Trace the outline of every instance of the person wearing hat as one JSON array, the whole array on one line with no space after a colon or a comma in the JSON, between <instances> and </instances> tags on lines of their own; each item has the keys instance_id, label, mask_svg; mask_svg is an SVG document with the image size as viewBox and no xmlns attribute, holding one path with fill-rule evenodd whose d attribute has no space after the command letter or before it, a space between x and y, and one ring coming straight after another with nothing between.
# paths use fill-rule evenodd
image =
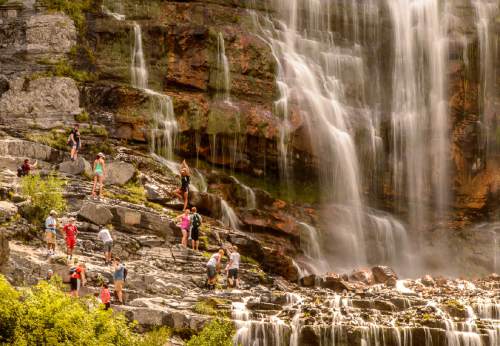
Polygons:
<instances>
[{"instance_id":1,"label":"person wearing hat","mask_svg":"<svg viewBox=\"0 0 500 346\"><path fill-rule=\"evenodd\" d=\"M69 221L63 228L63 232L65 236L67 251L67 256L68 260L71 260L72 258L73 251L77 241L76 236L77 238L78 231L77 226L76 228L75 221L76 221L74 217L70 217Z\"/></svg>"},{"instance_id":2,"label":"person wearing hat","mask_svg":"<svg viewBox=\"0 0 500 346\"><path fill-rule=\"evenodd\" d=\"M95 198L96 196L96 186L99 182L99 198L102 196L103 184L106 173L105 167L104 154L102 153L98 153L93 165L94 177L94 182L92 192L92 197Z\"/></svg>"},{"instance_id":3,"label":"person wearing hat","mask_svg":"<svg viewBox=\"0 0 500 346\"><path fill-rule=\"evenodd\" d=\"M47 245L48 253L49 256L55 254L56 238L57 222L56 218L57 214L55 210L51 210L48 217L46 218L45 223L45 236Z\"/></svg>"}]
</instances>

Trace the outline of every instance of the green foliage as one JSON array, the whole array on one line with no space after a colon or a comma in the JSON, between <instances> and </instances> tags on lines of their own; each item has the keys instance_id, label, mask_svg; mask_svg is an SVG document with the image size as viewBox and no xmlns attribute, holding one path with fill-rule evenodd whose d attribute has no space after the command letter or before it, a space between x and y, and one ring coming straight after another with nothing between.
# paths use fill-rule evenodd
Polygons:
<instances>
[{"instance_id":1,"label":"green foliage","mask_svg":"<svg viewBox=\"0 0 500 346\"><path fill-rule=\"evenodd\" d=\"M233 346L232 338L235 332L235 329L231 321L225 320L217 319L208 323L198 335L194 336L187 342L186 346Z\"/></svg>"},{"instance_id":2,"label":"green foliage","mask_svg":"<svg viewBox=\"0 0 500 346\"><path fill-rule=\"evenodd\" d=\"M259 262L254 259L250 257L241 255L241 261L242 263L246 263L258 266L260 265Z\"/></svg>"},{"instance_id":3,"label":"green foliage","mask_svg":"<svg viewBox=\"0 0 500 346\"><path fill-rule=\"evenodd\" d=\"M84 82L96 80L96 76L92 73L86 71L74 69L67 60L61 60L54 66L54 70L53 72L54 76L63 77L68 77L73 79L79 82Z\"/></svg>"},{"instance_id":4,"label":"green foliage","mask_svg":"<svg viewBox=\"0 0 500 346\"><path fill-rule=\"evenodd\" d=\"M21 183L21 190L23 194L29 198L31 202L29 208L29 212L25 216L32 222L36 224L42 224L44 220L52 209L62 213L66 208L66 201L63 196L63 188L66 183L65 181L53 175L43 178L38 175L32 174L22 178Z\"/></svg>"},{"instance_id":5,"label":"green foliage","mask_svg":"<svg viewBox=\"0 0 500 346\"><path fill-rule=\"evenodd\" d=\"M28 134L26 137L28 140L44 144L59 150L67 150L68 146L67 143L68 135L64 132L54 129L49 132L43 133L38 133Z\"/></svg>"},{"instance_id":6,"label":"green foliage","mask_svg":"<svg viewBox=\"0 0 500 346\"><path fill-rule=\"evenodd\" d=\"M0 6L6 4L8 0L0 0Z\"/></svg>"},{"instance_id":7,"label":"green foliage","mask_svg":"<svg viewBox=\"0 0 500 346\"><path fill-rule=\"evenodd\" d=\"M208 249L209 245L209 241L207 236L199 236L200 246L201 249Z\"/></svg>"},{"instance_id":8,"label":"green foliage","mask_svg":"<svg viewBox=\"0 0 500 346\"><path fill-rule=\"evenodd\" d=\"M158 212L163 212L164 209L163 206L157 203L153 202L146 201L145 204L145 206L154 210Z\"/></svg>"},{"instance_id":9,"label":"green foliage","mask_svg":"<svg viewBox=\"0 0 500 346\"><path fill-rule=\"evenodd\" d=\"M134 325L129 323L123 314L116 314L111 310L106 311L100 308L93 297L88 299L74 299L61 290L62 283L60 279L51 280L50 283L43 281L36 286L25 290L20 294L13 289L1 275L0 278L0 321L2 328L0 328L0 342L15 345L85 345L93 346L104 345L131 346L143 346L147 345L156 346L164 345L170 334L167 329L160 329L142 336L138 335L133 331Z\"/></svg>"},{"instance_id":10,"label":"green foliage","mask_svg":"<svg viewBox=\"0 0 500 346\"><path fill-rule=\"evenodd\" d=\"M108 198L122 200L130 203L137 204L141 205L146 203L146 194L144 188L140 183L136 182L130 182L123 186L127 193L124 194L120 193L113 193L107 190L105 193Z\"/></svg>"},{"instance_id":11,"label":"green foliage","mask_svg":"<svg viewBox=\"0 0 500 346\"><path fill-rule=\"evenodd\" d=\"M75 121L82 123L83 122L88 122L90 119L90 117L87 111L82 111L81 113L75 116Z\"/></svg>"},{"instance_id":12,"label":"green foliage","mask_svg":"<svg viewBox=\"0 0 500 346\"><path fill-rule=\"evenodd\" d=\"M227 315L227 311L221 310L220 306L225 304L228 302L218 298L212 297L202 300L198 301L194 306L193 310L197 313L205 315L217 316L222 317Z\"/></svg>"},{"instance_id":13,"label":"green foliage","mask_svg":"<svg viewBox=\"0 0 500 346\"><path fill-rule=\"evenodd\" d=\"M63 12L69 16L75 23L75 25L80 32L82 32L84 28L85 22L85 11L89 11L93 3L93 0L43 0L42 4L47 7L48 10Z\"/></svg>"}]
</instances>

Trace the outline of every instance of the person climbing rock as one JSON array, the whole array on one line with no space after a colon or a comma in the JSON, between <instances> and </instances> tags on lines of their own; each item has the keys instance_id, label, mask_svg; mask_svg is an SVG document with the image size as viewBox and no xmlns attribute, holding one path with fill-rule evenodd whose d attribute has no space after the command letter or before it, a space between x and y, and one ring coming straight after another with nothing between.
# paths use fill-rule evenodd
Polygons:
<instances>
[{"instance_id":1,"label":"person climbing rock","mask_svg":"<svg viewBox=\"0 0 500 346\"><path fill-rule=\"evenodd\" d=\"M48 281L50 281L52 278L54 274L52 269L48 269L45 280Z\"/></svg>"},{"instance_id":2,"label":"person climbing rock","mask_svg":"<svg viewBox=\"0 0 500 346\"><path fill-rule=\"evenodd\" d=\"M190 237L192 240L192 249L198 252L199 248L199 235L200 229L202 222L202 216L197 213L197 209L198 208L194 207L191 209L190 226L191 226L190 233Z\"/></svg>"},{"instance_id":3,"label":"person climbing rock","mask_svg":"<svg viewBox=\"0 0 500 346\"><path fill-rule=\"evenodd\" d=\"M102 196L103 188L103 183L105 178L106 172L105 167L105 163L104 159L105 157L103 153L98 153L93 165L94 176L94 180L92 192L92 198L96 198L96 185L99 184L99 200Z\"/></svg>"},{"instance_id":4,"label":"person climbing rock","mask_svg":"<svg viewBox=\"0 0 500 346\"><path fill-rule=\"evenodd\" d=\"M182 246L187 247L188 241L188 233L190 230L191 219L190 218L190 211L189 209L185 209L183 214L180 215L176 218L181 220L180 226L182 234L182 238L181 243Z\"/></svg>"},{"instance_id":5,"label":"person climbing rock","mask_svg":"<svg viewBox=\"0 0 500 346\"><path fill-rule=\"evenodd\" d=\"M224 250L220 248L218 252L213 254L210 258L206 265L207 267L207 288L210 290L216 289L215 288L217 280L217 273L220 269L220 265L222 258L224 254Z\"/></svg>"},{"instance_id":6,"label":"person climbing rock","mask_svg":"<svg viewBox=\"0 0 500 346\"><path fill-rule=\"evenodd\" d=\"M38 162L36 160L32 165L29 160L30 159L25 159L23 163L23 165L18 168L17 173L18 177L21 177L29 175L31 170L35 168L36 168Z\"/></svg>"},{"instance_id":7,"label":"person climbing rock","mask_svg":"<svg viewBox=\"0 0 500 346\"><path fill-rule=\"evenodd\" d=\"M175 191L176 194L179 198L184 200L184 205L183 210L187 209L188 203L188 199L190 180L190 170L185 160L182 161L180 170L181 176L181 187Z\"/></svg>"},{"instance_id":8,"label":"person climbing rock","mask_svg":"<svg viewBox=\"0 0 500 346\"><path fill-rule=\"evenodd\" d=\"M99 232L97 238L103 242L104 251L105 259L105 265L107 265L111 264L113 242L110 232L112 229L112 225L106 225L108 226L102 228Z\"/></svg>"},{"instance_id":9,"label":"person climbing rock","mask_svg":"<svg viewBox=\"0 0 500 346\"><path fill-rule=\"evenodd\" d=\"M68 140L68 144L71 148L71 160L74 161L77 159L78 155L78 151L80 150L81 144L81 138L79 130L79 124L75 124L73 128L70 133Z\"/></svg>"},{"instance_id":10,"label":"person climbing rock","mask_svg":"<svg viewBox=\"0 0 500 346\"><path fill-rule=\"evenodd\" d=\"M69 271L70 277L70 295L74 297L79 297L79 292L82 285L83 287L86 283L85 274L85 267L83 263L78 263L78 265L74 266L71 267Z\"/></svg>"},{"instance_id":11,"label":"person climbing rock","mask_svg":"<svg viewBox=\"0 0 500 346\"><path fill-rule=\"evenodd\" d=\"M77 238L78 230L75 224L75 218L71 217L73 218L70 218L68 223L63 227L63 232L65 236L66 245L67 251L67 259L70 260L72 259L73 251L75 246L77 242Z\"/></svg>"},{"instance_id":12,"label":"person climbing rock","mask_svg":"<svg viewBox=\"0 0 500 346\"><path fill-rule=\"evenodd\" d=\"M46 218L45 223L45 237L47 246L48 256L55 255L56 239L57 222L56 218L57 214L55 210L51 210L48 217Z\"/></svg>"},{"instance_id":13,"label":"person climbing rock","mask_svg":"<svg viewBox=\"0 0 500 346\"><path fill-rule=\"evenodd\" d=\"M120 258L116 257L114 259L113 267L114 271L113 276L115 291L115 293L118 299L119 304L123 304L123 292L124 282L126 278L126 270L124 265L120 262Z\"/></svg>"},{"instance_id":14,"label":"person climbing rock","mask_svg":"<svg viewBox=\"0 0 500 346\"><path fill-rule=\"evenodd\" d=\"M103 283L101 287L100 298L103 305L104 303L105 309L106 310L108 310L110 307L111 297L108 285L105 283Z\"/></svg>"},{"instance_id":15,"label":"person climbing rock","mask_svg":"<svg viewBox=\"0 0 500 346\"><path fill-rule=\"evenodd\" d=\"M226 271L228 275L229 286L238 288L239 290L239 277L238 277L240 261L240 257L241 257L238 251L237 245L233 245L233 250L230 254L229 261L228 265L226 267Z\"/></svg>"}]
</instances>

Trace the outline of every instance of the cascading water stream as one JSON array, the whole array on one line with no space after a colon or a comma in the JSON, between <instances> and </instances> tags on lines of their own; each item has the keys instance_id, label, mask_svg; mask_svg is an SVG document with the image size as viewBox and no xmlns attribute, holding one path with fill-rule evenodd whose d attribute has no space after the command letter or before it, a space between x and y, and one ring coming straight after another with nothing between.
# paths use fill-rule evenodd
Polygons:
<instances>
[{"instance_id":1,"label":"cascading water stream","mask_svg":"<svg viewBox=\"0 0 500 346\"><path fill-rule=\"evenodd\" d=\"M169 160L173 160L173 152L175 145L176 137L178 130L178 125L175 117L172 100L169 96L157 92L148 88L148 73L145 60L143 46L142 31L140 25L134 22L133 24L134 34L134 42L131 60L131 76L132 86L141 89L147 93L150 98L151 116L152 114L151 125L151 152L165 157Z\"/></svg>"},{"instance_id":2,"label":"cascading water stream","mask_svg":"<svg viewBox=\"0 0 500 346\"><path fill-rule=\"evenodd\" d=\"M227 58L225 50L225 43L223 34L220 31L217 37L217 60L216 83L216 90L221 94L223 101L230 104L230 88L231 90L230 81L230 74L228 58Z\"/></svg>"}]
</instances>

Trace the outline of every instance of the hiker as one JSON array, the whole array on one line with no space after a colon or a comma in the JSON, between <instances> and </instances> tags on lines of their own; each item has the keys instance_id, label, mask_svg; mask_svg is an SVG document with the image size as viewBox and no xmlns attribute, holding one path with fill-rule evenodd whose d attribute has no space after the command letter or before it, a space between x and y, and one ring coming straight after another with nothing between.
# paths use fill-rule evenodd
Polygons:
<instances>
[{"instance_id":1,"label":"hiker","mask_svg":"<svg viewBox=\"0 0 500 346\"><path fill-rule=\"evenodd\" d=\"M187 208L188 204L188 198L190 179L190 170L185 160L182 161L180 170L181 176L181 187L175 191L176 194L179 198L184 200L184 205L183 209L185 210Z\"/></svg>"},{"instance_id":2,"label":"hiker","mask_svg":"<svg viewBox=\"0 0 500 346\"><path fill-rule=\"evenodd\" d=\"M115 292L119 302L119 304L123 304L123 290L124 282L126 278L127 274L126 273L126 269L124 265L120 263L120 258L116 257L114 259L114 266L113 264L114 269L113 278L114 282Z\"/></svg>"},{"instance_id":3,"label":"hiker","mask_svg":"<svg viewBox=\"0 0 500 346\"><path fill-rule=\"evenodd\" d=\"M68 144L71 148L71 161L73 161L77 160L78 154L78 152L81 146L81 141L79 129L79 124L75 124L73 128L70 133L68 140Z\"/></svg>"},{"instance_id":4,"label":"hiker","mask_svg":"<svg viewBox=\"0 0 500 346\"><path fill-rule=\"evenodd\" d=\"M110 233L110 230L112 230L112 225L109 224L101 229L98 234L98 239L102 241L103 242L105 259L105 265L107 265L111 264L112 249L113 245L113 240Z\"/></svg>"},{"instance_id":5,"label":"hiker","mask_svg":"<svg viewBox=\"0 0 500 346\"><path fill-rule=\"evenodd\" d=\"M228 265L226 267L226 271L228 276L229 286L238 288L239 290L239 280L238 276L240 260L240 254L238 253L238 249L236 245L234 245L233 250L230 254L229 261Z\"/></svg>"},{"instance_id":6,"label":"hiker","mask_svg":"<svg viewBox=\"0 0 500 346\"><path fill-rule=\"evenodd\" d=\"M182 236L181 245L185 247L187 247L188 237L188 233L190 229L191 220L190 219L190 211L189 209L185 209L183 214L180 215L176 218L181 220L181 222L180 227L182 232Z\"/></svg>"},{"instance_id":7,"label":"hiker","mask_svg":"<svg viewBox=\"0 0 500 346\"><path fill-rule=\"evenodd\" d=\"M213 254L210 258L206 265L207 267L207 286L209 290L211 290L215 289L217 273L219 271L222 258L224 254L224 250L220 248L218 252Z\"/></svg>"},{"instance_id":8,"label":"hiker","mask_svg":"<svg viewBox=\"0 0 500 346\"><path fill-rule=\"evenodd\" d=\"M52 278L54 274L52 269L48 269L46 276L46 281L50 281Z\"/></svg>"},{"instance_id":9,"label":"hiker","mask_svg":"<svg viewBox=\"0 0 500 346\"><path fill-rule=\"evenodd\" d=\"M103 305L104 303L105 309L106 310L108 310L110 307L111 297L110 292L108 286L108 284L104 283L103 283L101 287L100 298Z\"/></svg>"},{"instance_id":10,"label":"hiker","mask_svg":"<svg viewBox=\"0 0 500 346\"><path fill-rule=\"evenodd\" d=\"M74 297L78 297L79 296L79 292L82 285L85 285L86 281L85 276L85 267L83 263L78 263L78 265L76 266L71 267L69 271L70 277L70 295Z\"/></svg>"},{"instance_id":11,"label":"hiker","mask_svg":"<svg viewBox=\"0 0 500 346\"><path fill-rule=\"evenodd\" d=\"M57 223L56 216L57 214L55 210L51 210L48 217L46 218L45 223L45 236L47 245L48 255L55 255L56 239L56 235Z\"/></svg>"},{"instance_id":12,"label":"hiker","mask_svg":"<svg viewBox=\"0 0 500 346\"><path fill-rule=\"evenodd\" d=\"M191 225L190 237L192 240L192 250L198 251L199 249L199 235L200 227L202 223L202 216L197 213L197 209L196 207L192 207L191 212L192 212L190 225Z\"/></svg>"},{"instance_id":13,"label":"hiker","mask_svg":"<svg viewBox=\"0 0 500 346\"><path fill-rule=\"evenodd\" d=\"M101 196L102 198L103 182L106 174L104 157L105 157L103 153L98 153L95 160L93 165L94 177L94 182L92 192L92 198L96 197L96 186L99 182L99 200Z\"/></svg>"},{"instance_id":14,"label":"hiker","mask_svg":"<svg viewBox=\"0 0 500 346\"><path fill-rule=\"evenodd\" d=\"M36 160L32 165L29 160L29 159L25 159L22 166L19 167L17 171L17 176L20 177L26 176L30 174L30 171L36 167L38 162Z\"/></svg>"},{"instance_id":15,"label":"hiker","mask_svg":"<svg viewBox=\"0 0 500 346\"><path fill-rule=\"evenodd\" d=\"M71 261L74 248L77 242L76 238L78 233L78 230L75 224L75 218L71 217L68 224L66 224L63 228L63 232L65 236L66 245L67 249L67 259Z\"/></svg>"}]
</instances>

